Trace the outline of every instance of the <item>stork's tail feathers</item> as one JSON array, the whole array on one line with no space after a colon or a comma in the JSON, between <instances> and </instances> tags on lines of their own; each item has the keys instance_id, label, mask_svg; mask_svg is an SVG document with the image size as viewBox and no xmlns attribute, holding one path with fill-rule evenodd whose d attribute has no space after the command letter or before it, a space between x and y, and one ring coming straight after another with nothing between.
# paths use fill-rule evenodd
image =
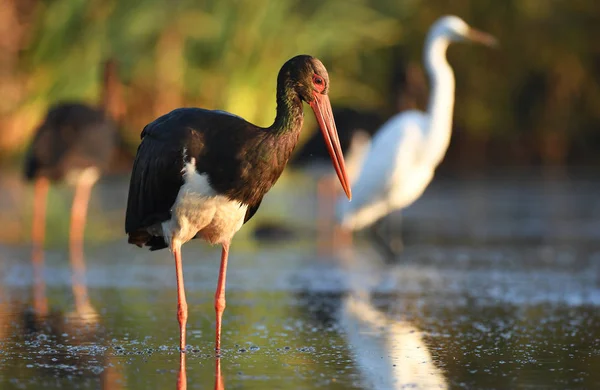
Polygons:
<instances>
[{"instance_id":1,"label":"stork's tail feathers","mask_svg":"<svg viewBox=\"0 0 600 390\"><path fill-rule=\"evenodd\" d=\"M136 231L128 233L128 243L136 245L139 247L147 246L152 251L168 248L168 245L165 241L163 237L156 236L150 235L147 231L143 230L136 230Z\"/></svg>"}]
</instances>

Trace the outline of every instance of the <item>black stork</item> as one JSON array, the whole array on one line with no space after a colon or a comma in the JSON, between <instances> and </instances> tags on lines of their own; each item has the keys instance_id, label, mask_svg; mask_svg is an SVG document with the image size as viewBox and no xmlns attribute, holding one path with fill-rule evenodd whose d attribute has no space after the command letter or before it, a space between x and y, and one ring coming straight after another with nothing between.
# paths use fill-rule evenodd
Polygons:
<instances>
[{"instance_id":1,"label":"black stork","mask_svg":"<svg viewBox=\"0 0 600 390\"><path fill-rule=\"evenodd\" d=\"M169 248L174 254L178 295L178 318L180 329L180 350L185 351L187 312L181 256L181 245L197 237L222 246L221 262L214 303L216 312L216 351L220 352L221 320L225 305L225 289L227 262L230 243L233 236L256 212L264 196L278 179L286 165L298 140L303 123L303 101L308 103L313 110L323 135L336 172L347 197L351 198L350 186L328 95L329 77L324 65L316 58L302 54L289 60L282 66L277 79L277 113L273 124L266 128L256 126L231 113L195 108L180 108L160 117L146 126L141 133L142 141L137 152L130 183L125 228L129 243L154 250Z\"/></svg>"},{"instance_id":2,"label":"black stork","mask_svg":"<svg viewBox=\"0 0 600 390\"><path fill-rule=\"evenodd\" d=\"M75 185L75 193L71 210L70 239L71 262L74 269L74 276L83 272L83 233L91 190L103 170L109 167L118 138L117 125L108 114L116 112L119 105L120 85L117 79L116 62L110 59L104 65L103 93L101 107L96 107L78 102L62 102L50 107L43 122L37 129L25 159L24 173L27 180L34 180L34 212L32 228L33 251L32 258L35 264L43 262L43 245L45 229L46 200L50 182L64 181Z\"/></svg>"}]
</instances>

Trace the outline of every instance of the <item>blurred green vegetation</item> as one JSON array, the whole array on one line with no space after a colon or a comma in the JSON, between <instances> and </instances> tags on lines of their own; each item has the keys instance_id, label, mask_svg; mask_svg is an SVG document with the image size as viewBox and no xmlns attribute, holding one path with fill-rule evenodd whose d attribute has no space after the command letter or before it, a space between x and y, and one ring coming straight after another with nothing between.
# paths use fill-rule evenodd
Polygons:
<instances>
[{"instance_id":1,"label":"blurred green vegetation","mask_svg":"<svg viewBox=\"0 0 600 390\"><path fill-rule=\"evenodd\" d=\"M330 0L326 2L314 0L3 0L0 24L4 30L0 43L4 54L0 60L0 161L20 156L49 105L65 98L99 103L102 87L101 70L106 59L118 61L124 116L120 118L124 140L135 151L140 130L147 122L176 107L192 105L228 110L260 125L269 125L275 114L275 76L285 60L299 53L309 53L322 59L330 71L332 103L377 110L386 117L401 109L400 98L415 89L422 77L409 77L409 70L420 72L423 39L432 22L443 14L456 14L474 26L497 36L502 44L497 51L465 44L450 48L449 58L457 77L455 133L446 164L472 164L599 163L600 136L596 135L600 120L600 43L595 39L600 31L600 3L586 0L428 0Z\"/></svg>"}]
</instances>

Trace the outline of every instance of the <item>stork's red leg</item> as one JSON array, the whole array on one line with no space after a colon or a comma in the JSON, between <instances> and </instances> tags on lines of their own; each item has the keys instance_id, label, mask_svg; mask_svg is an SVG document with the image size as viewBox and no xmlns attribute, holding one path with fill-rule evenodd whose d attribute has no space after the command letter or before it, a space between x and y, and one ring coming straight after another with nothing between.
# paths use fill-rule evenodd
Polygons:
<instances>
[{"instance_id":1,"label":"stork's red leg","mask_svg":"<svg viewBox=\"0 0 600 390\"><path fill-rule=\"evenodd\" d=\"M34 270L34 308L37 313L43 315L47 314L47 300L45 296L45 284L43 276L44 260L43 248L45 235L46 207L49 182L47 178L41 177L35 180L34 191L34 203L32 229L32 240L33 244L32 255L32 259Z\"/></svg>"},{"instance_id":2,"label":"stork's red leg","mask_svg":"<svg viewBox=\"0 0 600 390\"><path fill-rule=\"evenodd\" d=\"M188 308L186 300L181 255L181 243L177 240L173 239L172 245L176 268L177 286L177 294L178 300L177 315L180 328L180 348L181 352L185 352L186 342L186 327L188 315Z\"/></svg>"},{"instance_id":3,"label":"stork's red leg","mask_svg":"<svg viewBox=\"0 0 600 390\"><path fill-rule=\"evenodd\" d=\"M79 314L83 313L88 306L88 298L84 280L86 271L84 259L83 244L84 235L88 206L92 188L95 180L86 180L85 174L76 185L74 197L71 212L70 237L70 255L72 270L72 282L76 308Z\"/></svg>"},{"instance_id":4,"label":"stork's red leg","mask_svg":"<svg viewBox=\"0 0 600 390\"><path fill-rule=\"evenodd\" d=\"M227 263L228 259L229 243L227 243L222 245L222 252L220 269L214 304L215 304L216 318L216 344L215 348L218 354L220 350L222 315L226 305L225 295L226 279Z\"/></svg>"},{"instance_id":5,"label":"stork's red leg","mask_svg":"<svg viewBox=\"0 0 600 390\"><path fill-rule=\"evenodd\" d=\"M186 355L184 352L180 352L180 367L178 377L177 386L177 390L186 390L187 388L187 384L186 363Z\"/></svg>"}]
</instances>

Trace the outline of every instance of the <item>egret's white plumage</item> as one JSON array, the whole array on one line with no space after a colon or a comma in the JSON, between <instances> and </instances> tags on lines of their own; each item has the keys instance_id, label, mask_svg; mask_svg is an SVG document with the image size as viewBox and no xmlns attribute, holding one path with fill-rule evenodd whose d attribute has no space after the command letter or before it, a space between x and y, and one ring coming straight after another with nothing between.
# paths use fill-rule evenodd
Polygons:
<instances>
[{"instance_id":1,"label":"egret's white plumage","mask_svg":"<svg viewBox=\"0 0 600 390\"><path fill-rule=\"evenodd\" d=\"M353 230L358 230L372 224L392 211L406 207L419 198L433 177L435 169L443 159L450 141L454 100L455 81L452 70L446 59L446 52L450 42L468 39L488 44L494 44L494 38L471 28L461 19L455 16L448 16L438 19L431 28L426 39L424 54L424 63L430 80L431 92L427 112L407 111L393 117L375 134L357 179L352 186L353 199L351 203L339 201L338 206L338 218L344 227Z\"/></svg>"},{"instance_id":2,"label":"egret's white plumage","mask_svg":"<svg viewBox=\"0 0 600 390\"><path fill-rule=\"evenodd\" d=\"M351 184L355 181L360 171L360 169L371 143L371 137L366 131L358 130L353 135L348 149L347 156L345 160L348 176ZM331 175L331 179L335 179L335 175Z\"/></svg>"}]
</instances>

